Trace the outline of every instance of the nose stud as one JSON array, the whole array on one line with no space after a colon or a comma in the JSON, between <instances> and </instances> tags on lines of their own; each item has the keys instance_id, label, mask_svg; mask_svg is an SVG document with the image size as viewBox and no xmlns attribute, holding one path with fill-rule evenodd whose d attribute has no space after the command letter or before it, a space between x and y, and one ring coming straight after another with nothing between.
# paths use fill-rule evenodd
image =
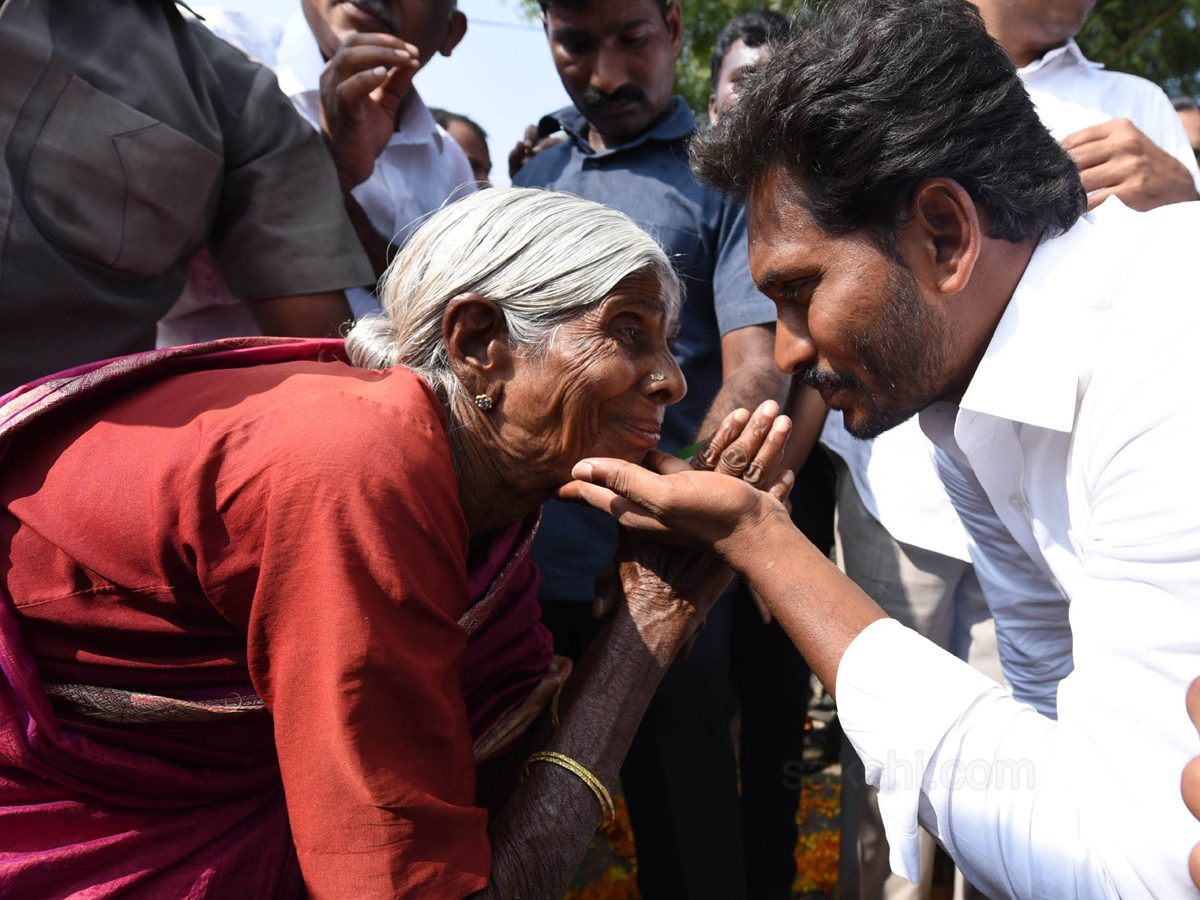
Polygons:
<instances>
[{"instance_id":1,"label":"nose stud","mask_svg":"<svg viewBox=\"0 0 1200 900\"><path fill-rule=\"evenodd\" d=\"M662 373L655 372L649 374L649 379L651 383L656 383L661 382L666 380L666 375Z\"/></svg>"}]
</instances>

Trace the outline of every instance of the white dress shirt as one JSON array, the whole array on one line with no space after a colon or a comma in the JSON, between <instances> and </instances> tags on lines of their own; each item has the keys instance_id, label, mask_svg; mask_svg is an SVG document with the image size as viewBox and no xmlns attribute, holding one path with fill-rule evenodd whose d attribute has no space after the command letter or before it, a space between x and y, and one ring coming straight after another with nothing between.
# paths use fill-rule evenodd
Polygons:
<instances>
[{"instance_id":1,"label":"white dress shirt","mask_svg":"<svg viewBox=\"0 0 1200 900\"><path fill-rule=\"evenodd\" d=\"M841 411L830 410L820 441L844 459L863 504L896 540L963 560L969 559L968 539L938 478L928 442L915 418L870 441L857 440L845 431ZM1088 127L1118 118L1127 118L1156 144L1185 164L1200 188L1200 172L1186 134L1167 96L1155 84L1136 76L1103 70L1103 65L1087 61L1073 39L1018 71L1043 122L1057 140Z\"/></svg>"},{"instance_id":2,"label":"white dress shirt","mask_svg":"<svg viewBox=\"0 0 1200 900\"><path fill-rule=\"evenodd\" d=\"M1200 740L1185 711L1185 688L1200 672L1200 404L1194 368L1200 337L1200 292L1191 261L1200 224L1200 203L1178 204L1136 214L1112 197L1066 234L1037 248L958 407L940 403L921 413L921 425L937 446L938 470L972 538L972 559L993 609L1012 696L956 658L889 619L872 624L852 642L838 670L837 693L841 721L879 794L894 870L916 880L918 820L941 841L969 880L994 898L1200 898L1188 875L1188 853L1200 839L1200 826L1182 804L1179 777L1187 760L1200 753ZM1057 722L1017 698L1042 702L1057 682Z\"/></svg>"},{"instance_id":3,"label":"white dress shirt","mask_svg":"<svg viewBox=\"0 0 1200 900\"><path fill-rule=\"evenodd\" d=\"M369 179L351 191L377 232L401 244L420 222L450 199L460 197L477 189L470 164L460 147L436 122L414 88L396 132L391 136ZM315 129L320 127L319 82L326 63L302 11L281 23L216 8L202 8L198 11L211 31L275 71L281 89ZM202 254L193 266L187 287L177 304L159 324L158 346L165 347L236 335L260 333L245 305L228 293ZM356 316L380 310L379 303L368 290L352 289L345 293Z\"/></svg>"}]
</instances>

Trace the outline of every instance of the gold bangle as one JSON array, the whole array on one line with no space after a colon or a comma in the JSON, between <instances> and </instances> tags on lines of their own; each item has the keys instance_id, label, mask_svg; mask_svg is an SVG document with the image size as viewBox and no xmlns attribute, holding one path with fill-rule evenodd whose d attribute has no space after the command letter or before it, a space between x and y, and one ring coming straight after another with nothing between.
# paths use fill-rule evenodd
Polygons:
<instances>
[{"instance_id":1,"label":"gold bangle","mask_svg":"<svg viewBox=\"0 0 1200 900\"><path fill-rule=\"evenodd\" d=\"M551 751L541 751L533 754L527 759L522 772L522 781L527 773L530 765L536 762L549 762L559 766L580 778L594 794L601 808L602 814L598 829L605 830L611 827L615 818L615 809L611 796L600 780L584 766L565 754Z\"/></svg>"}]
</instances>

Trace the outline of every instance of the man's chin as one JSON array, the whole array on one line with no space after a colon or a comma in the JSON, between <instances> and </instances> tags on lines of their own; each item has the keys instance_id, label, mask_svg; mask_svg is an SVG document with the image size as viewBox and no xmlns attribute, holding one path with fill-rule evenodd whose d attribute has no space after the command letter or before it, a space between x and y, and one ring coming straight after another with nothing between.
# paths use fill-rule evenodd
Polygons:
<instances>
[{"instance_id":1,"label":"man's chin","mask_svg":"<svg viewBox=\"0 0 1200 900\"><path fill-rule=\"evenodd\" d=\"M856 407L843 410L843 424L846 431L852 436L861 440L871 440L912 418L916 411L887 410L876 408L865 410Z\"/></svg>"}]
</instances>

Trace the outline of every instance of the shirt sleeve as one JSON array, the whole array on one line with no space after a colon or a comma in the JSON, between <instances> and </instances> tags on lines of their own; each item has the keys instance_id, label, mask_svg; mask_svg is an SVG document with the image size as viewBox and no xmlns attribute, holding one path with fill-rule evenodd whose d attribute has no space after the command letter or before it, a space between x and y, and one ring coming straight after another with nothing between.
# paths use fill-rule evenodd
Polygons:
<instances>
[{"instance_id":1,"label":"shirt sleeve","mask_svg":"<svg viewBox=\"0 0 1200 900\"><path fill-rule=\"evenodd\" d=\"M889 843L891 869L916 882L919 876L918 822L939 840L969 881L989 896L1021 898L1117 898L1108 862L1121 866L1120 853L1110 844L1115 812L1106 786L1128 773L1108 772L1085 736L1046 717L1011 697L990 679L892 619L871 623L846 650L837 675L838 716L864 767L867 782L879 790L879 805Z\"/></svg>"},{"instance_id":2,"label":"shirt sleeve","mask_svg":"<svg viewBox=\"0 0 1200 900\"><path fill-rule=\"evenodd\" d=\"M773 324L776 320L776 311L773 302L758 291L749 272L747 232L743 205L726 198L722 203L716 238L716 250L713 277L713 298L719 328L722 336L738 329L756 325Z\"/></svg>"},{"instance_id":3,"label":"shirt sleeve","mask_svg":"<svg viewBox=\"0 0 1200 900\"><path fill-rule=\"evenodd\" d=\"M237 297L250 300L340 290L374 283L374 274L346 213L335 167L319 135L292 106L269 70L251 62L198 25L193 29L215 67L226 76L252 79L233 133L226 135L224 177L209 243L218 271ZM243 67L247 70L231 75L229 71Z\"/></svg>"},{"instance_id":4,"label":"shirt sleeve","mask_svg":"<svg viewBox=\"0 0 1200 900\"><path fill-rule=\"evenodd\" d=\"M248 632L248 662L252 680L274 717L276 744L292 834L309 895L315 898L460 898L485 887L491 873L486 811L475 807L474 759L458 672L467 637L457 621L467 606L466 528L458 501L446 432L427 395L411 391L405 397L425 413L413 415L357 393L295 392L220 438L220 472L212 487L228 549L210 531L197 568L212 604Z\"/></svg>"}]
</instances>

